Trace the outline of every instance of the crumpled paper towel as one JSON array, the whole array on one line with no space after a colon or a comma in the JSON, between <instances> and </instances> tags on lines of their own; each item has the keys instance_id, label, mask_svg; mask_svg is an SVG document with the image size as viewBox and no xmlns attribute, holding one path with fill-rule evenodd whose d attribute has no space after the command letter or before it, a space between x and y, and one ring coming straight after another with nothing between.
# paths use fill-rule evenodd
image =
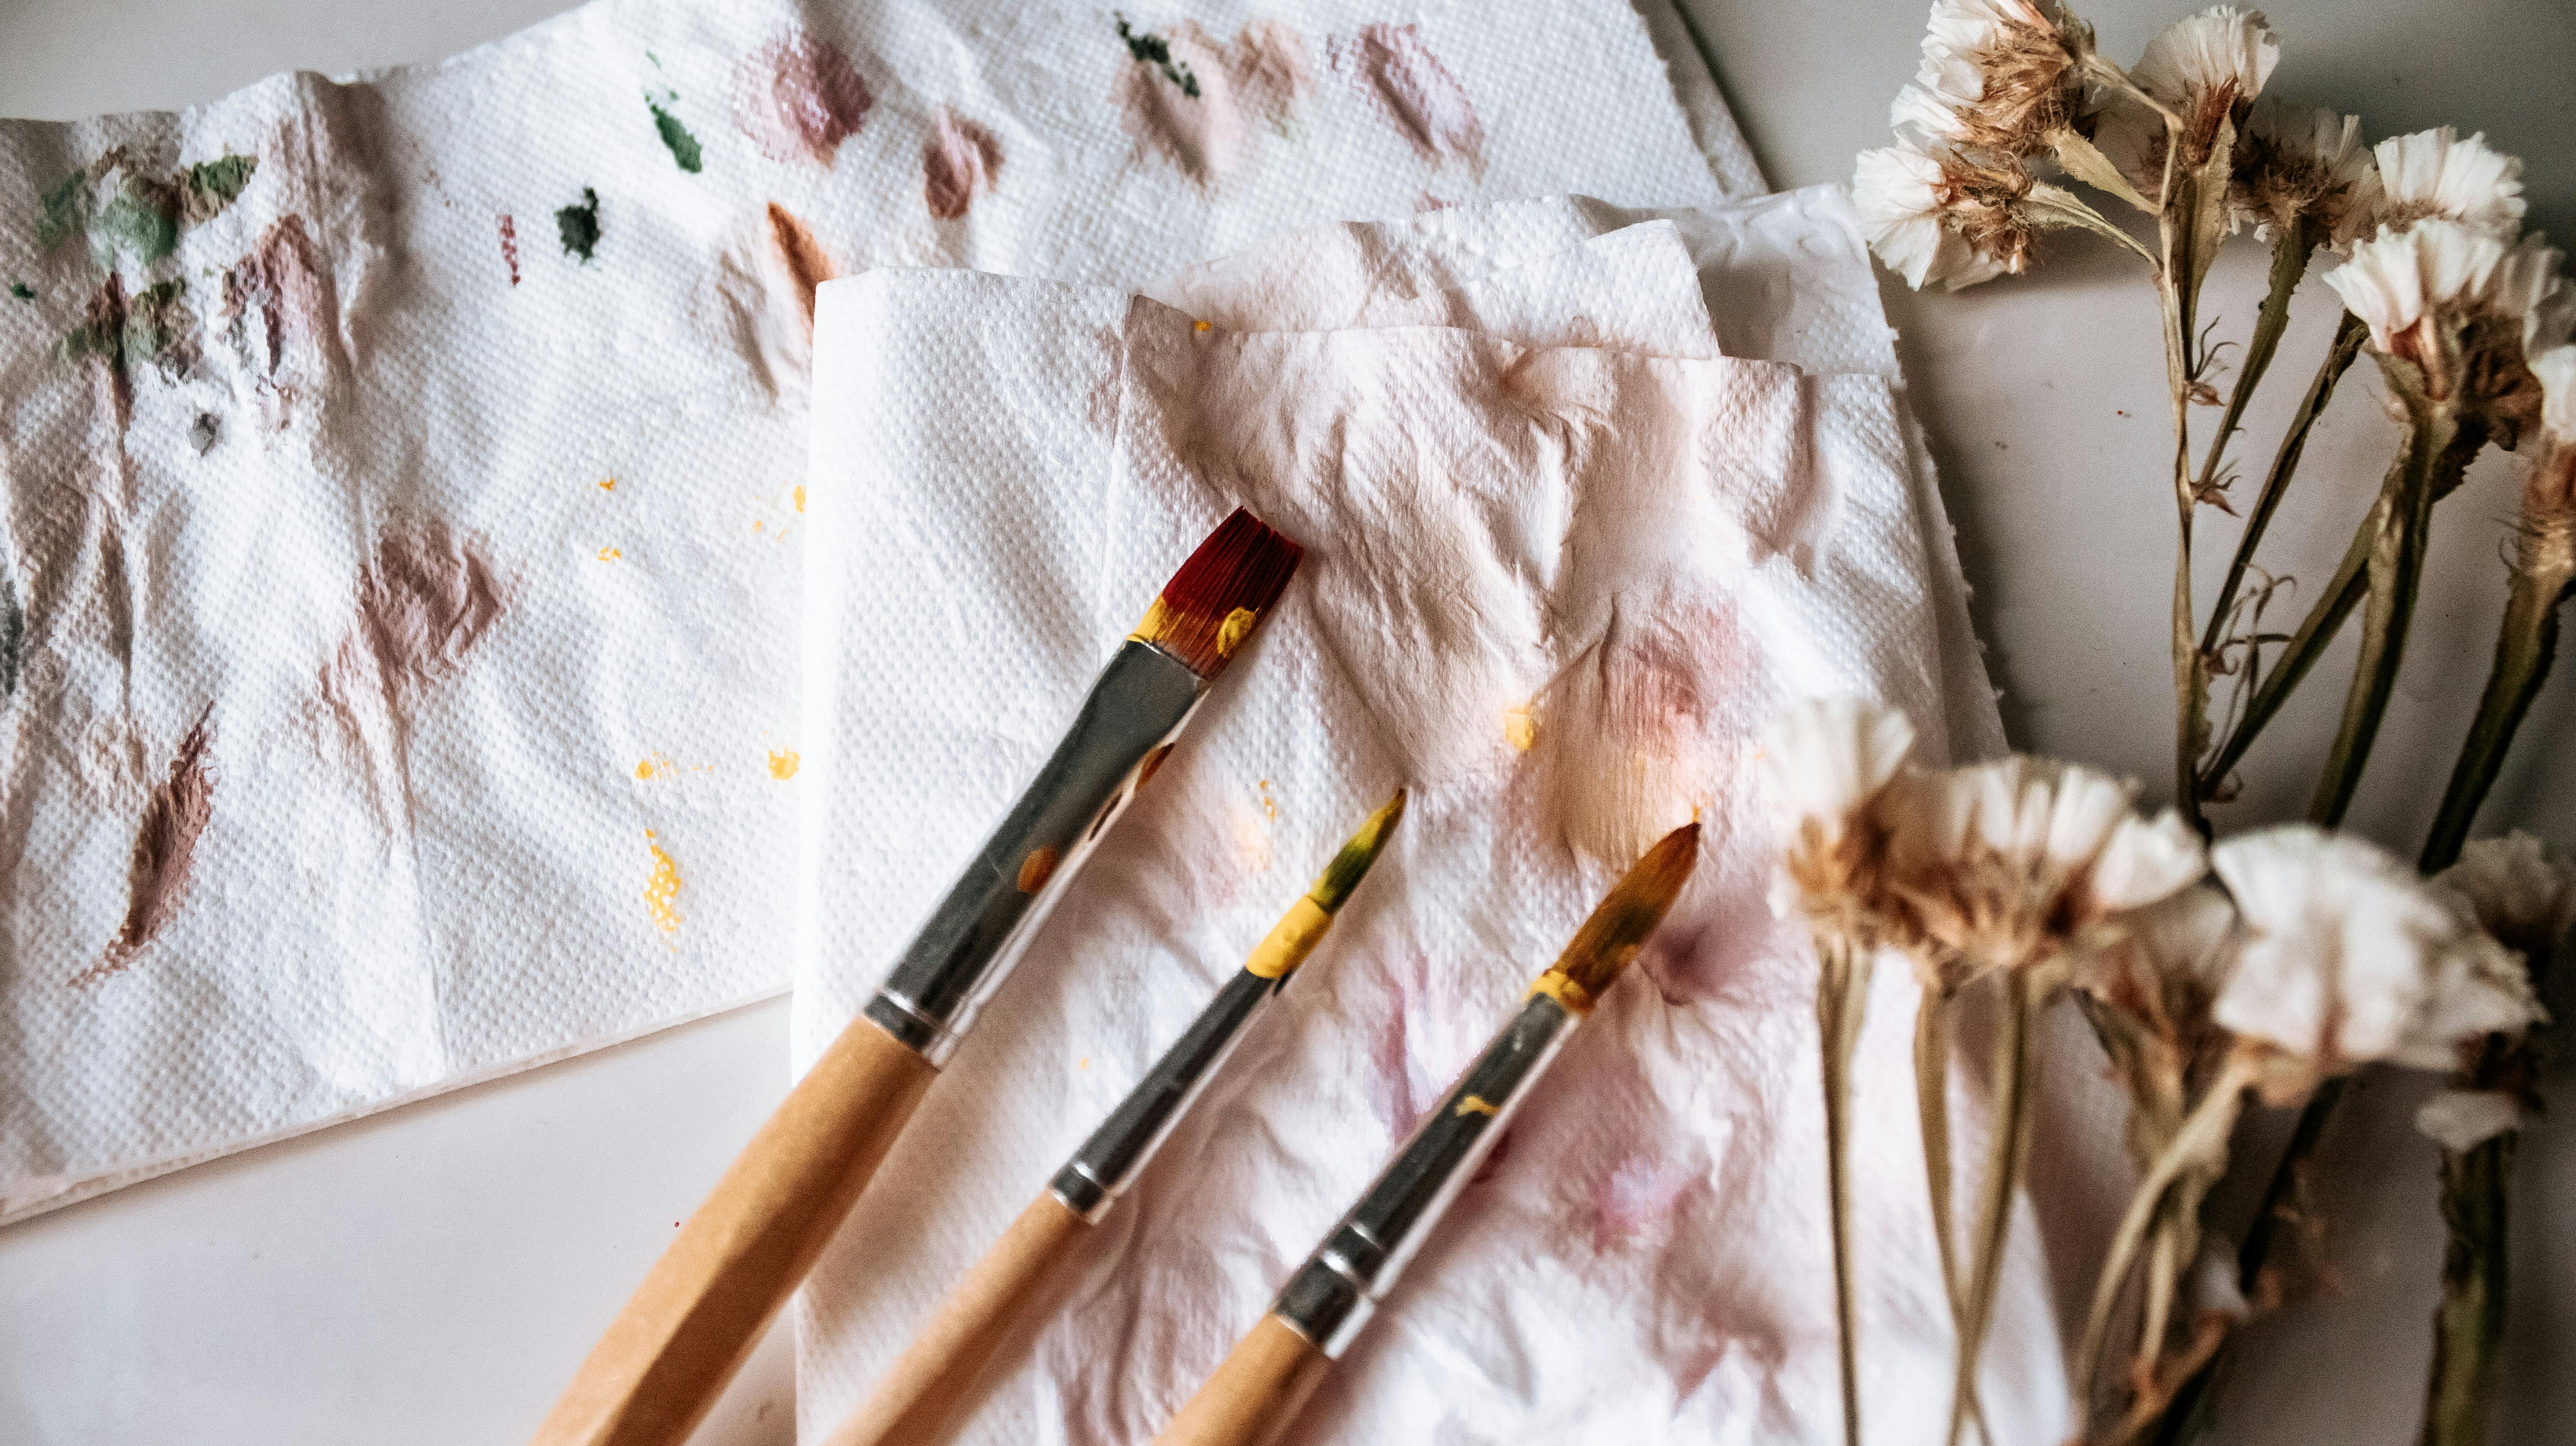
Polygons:
<instances>
[{"instance_id":1,"label":"crumpled paper towel","mask_svg":"<svg viewBox=\"0 0 2576 1446\"><path fill-rule=\"evenodd\" d=\"M1320 950L1114 1213L961 1438L970 1442L1142 1442L1205 1377L1638 849L1694 815L1706 826L1700 871L1654 945L1573 1044L1300 1423L1295 1439L1399 1443L1840 1439L1811 982L1805 941L1764 909L1769 826L1751 737L1786 696L1860 691L1906 706L1932 758L1994 747L1993 699L1962 622L1946 527L1907 441L1873 286L1844 202L1821 192L1633 226L1591 202L1541 201L1286 236L1158 288L1175 306L1102 288L958 273L881 271L824 288L817 328L806 736L815 741L795 1035L800 1067L828 1042L1051 742L1097 666L1190 544L1238 501L1306 544L1301 575L956 1059L799 1299L800 1431L818 1437L851 1408L947 1289L1184 1023L1361 816L1399 783L1415 790L1403 831ZM1939 1440L1952 1361L1910 1104L1910 980L1883 971L1864 1050L1857 1157L1867 1398L1874 1440ZM1999 1441L2062 1437L2062 1362L2028 1222L2009 1256L1985 1399Z\"/></svg>"},{"instance_id":2,"label":"crumpled paper towel","mask_svg":"<svg viewBox=\"0 0 2576 1446\"><path fill-rule=\"evenodd\" d=\"M871 264L968 265L1130 284L1318 215L1399 216L1431 203L1586 186L1644 204L1705 203L1742 153L1702 159L1636 14L1613 0L1386 9L1353 0L1128 7L966 0L823 4L605 0L457 60L340 83L290 74L189 112L0 125L1 280L0 430L0 1221L167 1169L744 1002L787 980L790 802L799 790L795 648L808 306L818 279Z\"/></svg>"}]
</instances>

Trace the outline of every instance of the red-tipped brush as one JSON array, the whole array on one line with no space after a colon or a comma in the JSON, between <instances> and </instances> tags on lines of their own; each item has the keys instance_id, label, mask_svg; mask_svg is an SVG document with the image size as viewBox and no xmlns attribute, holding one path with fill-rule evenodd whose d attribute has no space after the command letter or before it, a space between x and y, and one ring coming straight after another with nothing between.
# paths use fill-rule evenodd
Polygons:
<instances>
[{"instance_id":1,"label":"red-tipped brush","mask_svg":"<svg viewBox=\"0 0 2576 1446\"><path fill-rule=\"evenodd\" d=\"M1239 507L1184 562L1149 608L1131 639L1165 650L1205 680L1217 677L1287 586L1302 557L1302 548Z\"/></svg>"},{"instance_id":2,"label":"red-tipped brush","mask_svg":"<svg viewBox=\"0 0 2576 1446\"><path fill-rule=\"evenodd\" d=\"M535 1437L540 1446L675 1446L687 1437L844 1218L946 1060L1108 824L1133 796L1218 676L1284 590L1303 553L1296 544L1238 509L1184 561L1096 681L1061 743L895 964L874 999L813 1066L685 1225L579 1371Z\"/></svg>"}]
</instances>

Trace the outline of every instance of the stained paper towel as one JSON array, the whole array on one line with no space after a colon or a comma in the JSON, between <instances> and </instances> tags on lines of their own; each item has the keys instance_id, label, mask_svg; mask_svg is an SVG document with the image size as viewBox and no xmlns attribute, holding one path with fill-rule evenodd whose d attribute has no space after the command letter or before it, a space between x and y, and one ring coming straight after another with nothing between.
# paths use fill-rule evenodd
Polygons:
<instances>
[{"instance_id":1,"label":"stained paper towel","mask_svg":"<svg viewBox=\"0 0 2576 1446\"><path fill-rule=\"evenodd\" d=\"M804 787L795 687L808 296L823 277L873 264L966 265L1132 284L1320 214L1389 217L1441 203L1583 186L1641 204L1701 204L1750 166L1702 158L1636 13L1613 0L1379 8L1352 0L1127 8L969 0L818 4L606 0L454 61L340 83L293 74L188 112L0 125L0 271L28 294L0 301L0 652L0 1218L759 997L786 983L790 802Z\"/></svg>"},{"instance_id":2,"label":"stained paper towel","mask_svg":"<svg viewBox=\"0 0 2576 1446\"><path fill-rule=\"evenodd\" d=\"M817 331L807 735L819 741L795 1020L800 1065L856 1011L909 930L1046 750L1095 668L1199 533L1241 501L1309 547L1299 579L956 1060L799 1300L800 1431L818 1437L850 1409L955 1279L1192 1014L1357 820L1398 783L1416 790L1404 830L1318 954L1087 1248L1046 1319L1004 1365L962 1440L1097 1443L1145 1440L1205 1377L1638 848L1693 815L1707 828L1701 871L1648 956L1594 1017L1297 1428L1302 1439L1374 1442L1835 1440L1840 1434L1809 959L1761 905L1769 840L1750 736L1785 695L1868 692L1906 706L1937 756L1991 747L1993 701L1964 630L1938 506L1914 467L1869 284L1842 205L1826 193L1596 235L1619 218L1586 202L1536 202L1288 237L1161 286L1178 307L1091 287L951 273L882 272L825 287ZM1888 970L1864 1050L1859 1148L1866 1398L1912 1405L1872 1420L1878 1439L1937 1440L1951 1361L1907 1085L1909 987ZM2062 1364L2028 1224L2010 1254L1987 1400L2000 1440L2062 1435ZM1839 375L1719 351L1712 337L1832 357Z\"/></svg>"}]
</instances>

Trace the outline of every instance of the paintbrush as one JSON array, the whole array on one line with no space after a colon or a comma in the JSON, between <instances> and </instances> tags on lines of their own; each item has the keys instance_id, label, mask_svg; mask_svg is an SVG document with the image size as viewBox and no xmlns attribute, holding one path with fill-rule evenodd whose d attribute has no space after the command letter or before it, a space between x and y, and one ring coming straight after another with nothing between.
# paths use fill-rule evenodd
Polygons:
<instances>
[{"instance_id":1,"label":"paintbrush","mask_svg":"<svg viewBox=\"0 0 2576 1446\"><path fill-rule=\"evenodd\" d=\"M1302 549L1239 509L1192 552L1100 674L1060 744L904 951L869 1005L816 1061L684 1225L583 1364L533 1439L541 1446L675 1446L695 1427L844 1218L947 1059L1113 818L1134 795L1218 677L1286 587Z\"/></svg>"},{"instance_id":2,"label":"paintbrush","mask_svg":"<svg viewBox=\"0 0 2576 1446\"><path fill-rule=\"evenodd\" d=\"M1402 818L1406 795L1400 791L1348 840L1308 892L1300 897L1199 1015L951 1293L864 1403L827 1438L825 1446L890 1446L939 1440L1019 1315L1028 1308L1045 1273L1086 1230L1105 1216L1226 1059L1249 1025L1326 934L1338 910L1365 876Z\"/></svg>"},{"instance_id":3,"label":"paintbrush","mask_svg":"<svg viewBox=\"0 0 2576 1446\"><path fill-rule=\"evenodd\" d=\"M1539 1075L1658 925L1695 864L1699 827L1693 823L1665 837L1642 857L1587 919L1556 963L1533 983L1522 1004L1278 1296L1272 1308L1155 1439L1157 1446L1270 1446L1373 1312L1460 1189L1471 1179Z\"/></svg>"}]
</instances>

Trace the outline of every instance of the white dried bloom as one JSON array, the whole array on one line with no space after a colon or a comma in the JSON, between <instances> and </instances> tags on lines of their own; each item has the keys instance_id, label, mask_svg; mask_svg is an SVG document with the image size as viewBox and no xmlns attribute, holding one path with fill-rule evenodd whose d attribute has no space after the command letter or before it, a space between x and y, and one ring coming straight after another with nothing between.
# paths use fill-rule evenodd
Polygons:
<instances>
[{"instance_id":1,"label":"white dried bloom","mask_svg":"<svg viewBox=\"0 0 2576 1446\"><path fill-rule=\"evenodd\" d=\"M2349 261L2324 276L2346 307L2370 327L2372 344L2383 352L2406 353L2400 339L2428 322L2473 309L2484 301L2507 254L2503 241L2467 223L2431 218L2398 230L2387 230L2355 247Z\"/></svg>"},{"instance_id":2,"label":"white dried bloom","mask_svg":"<svg viewBox=\"0 0 2576 1446\"><path fill-rule=\"evenodd\" d=\"M2051 135L2069 125L2079 96L2084 56L2090 49L2090 32L2051 0L1936 0L1931 12L1919 72L1891 106L1891 123L1901 137L1921 143L1950 143L2023 156L2048 148Z\"/></svg>"},{"instance_id":3,"label":"white dried bloom","mask_svg":"<svg viewBox=\"0 0 2576 1446\"><path fill-rule=\"evenodd\" d=\"M2303 218L2315 225L2318 242L2339 250L2351 245L2371 223L2380 192L2374 153L2360 142L2360 117L2286 103L2268 95L2257 102L2235 146L2230 198L2235 221L2253 221L2259 238L2269 241L2282 229Z\"/></svg>"},{"instance_id":4,"label":"white dried bloom","mask_svg":"<svg viewBox=\"0 0 2576 1446\"><path fill-rule=\"evenodd\" d=\"M2215 1021L2261 1049L2260 1087L2275 1104L2297 1099L2324 1077L2379 1059L2428 1070L2451 1068L2489 1033L2520 1031L2542 1016L2520 959L2467 921L2446 895L2374 844L2296 824L2233 838L2212 850L2211 865L2236 899L2243 934L2237 964L2212 1006Z\"/></svg>"},{"instance_id":5,"label":"white dried bloom","mask_svg":"<svg viewBox=\"0 0 2576 1446\"><path fill-rule=\"evenodd\" d=\"M2542 426L2547 437L2558 446L2576 445L2576 344L2559 344L2529 361L2530 369L2543 387Z\"/></svg>"},{"instance_id":6,"label":"white dried bloom","mask_svg":"<svg viewBox=\"0 0 2576 1446\"><path fill-rule=\"evenodd\" d=\"M1846 697L1803 701L1784 710L1764 732L1762 754L1770 780L1778 828L1785 841L1771 900L1775 912L1785 916L1801 904L1813 915L1853 921L1873 908L1879 831L1870 817L1877 801L1905 761L1914 741L1913 727L1901 712L1866 700Z\"/></svg>"},{"instance_id":7,"label":"white dried bloom","mask_svg":"<svg viewBox=\"0 0 2576 1446\"><path fill-rule=\"evenodd\" d=\"M2549 962L2576 924L2576 860L2559 848L2518 829L2504 837L2471 841L2462 847L2459 860L2436 877L2435 883L2452 896L2471 921L2508 947L2522 953L2536 970Z\"/></svg>"},{"instance_id":8,"label":"white dried bloom","mask_svg":"<svg viewBox=\"0 0 2576 1446\"><path fill-rule=\"evenodd\" d=\"M2163 899L2202 877L2207 865L2197 836L2170 811L2150 823L2133 812L2134 787L2080 766L2017 756L1964 768L1903 776L1890 786L1880 808L1887 825L1890 884L1927 937L1958 954L1971 970L2041 964L2055 959L2076 936L2113 916Z\"/></svg>"},{"instance_id":9,"label":"white dried bloom","mask_svg":"<svg viewBox=\"0 0 2576 1446\"><path fill-rule=\"evenodd\" d=\"M2128 73L2132 81L2179 117L2181 149L2176 163L2187 171L2207 162L2222 122L2243 119L2277 62L2280 48L2261 12L2220 5L2177 22L2154 38ZM2131 96L2115 95L2101 114L2094 141L2148 200L2160 200L2167 152L2174 139L2163 116Z\"/></svg>"},{"instance_id":10,"label":"white dried bloom","mask_svg":"<svg viewBox=\"0 0 2576 1446\"><path fill-rule=\"evenodd\" d=\"M2012 213L2012 202L2029 189L2026 173L2015 184L2013 174L1973 165L1953 153L1935 154L1911 143L1861 152L1856 161L1854 203L1864 234L1880 260L1918 290L1930 285L1955 290L2021 270L2026 263L2029 231Z\"/></svg>"},{"instance_id":11,"label":"white dried bloom","mask_svg":"<svg viewBox=\"0 0 2576 1446\"><path fill-rule=\"evenodd\" d=\"M2521 159L2496 151L2485 143L2482 132L2460 141L2451 126L2382 140L2375 148L2382 192L2375 218L2382 226L2402 227L2427 218L2441 218L2472 226L2509 241L2518 230L2525 211Z\"/></svg>"},{"instance_id":12,"label":"white dried bloom","mask_svg":"<svg viewBox=\"0 0 2576 1446\"><path fill-rule=\"evenodd\" d=\"M2451 1088L2437 1092L2420 1106L2413 1120L2418 1131L2455 1153L2465 1153L2495 1136L2521 1128L2522 1106L2516 1097L2504 1091Z\"/></svg>"}]
</instances>

